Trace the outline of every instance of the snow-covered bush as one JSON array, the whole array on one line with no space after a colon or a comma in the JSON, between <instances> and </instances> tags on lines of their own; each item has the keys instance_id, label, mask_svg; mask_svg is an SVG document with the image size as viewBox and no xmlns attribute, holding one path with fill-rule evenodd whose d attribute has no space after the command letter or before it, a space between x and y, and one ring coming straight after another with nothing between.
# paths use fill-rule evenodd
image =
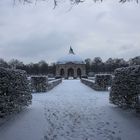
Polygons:
<instances>
[{"instance_id":1,"label":"snow-covered bush","mask_svg":"<svg viewBox=\"0 0 140 140\"><path fill-rule=\"evenodd\" d=\"M96 80L92 80L83 78L82 77L81 82L90 87L94 89L94 90L101 91L107 91L108 89L109 86L110 88L112 81L112 75L108 74L96 74L95 79Z\"/></svg>"},{"instance_id":2,"label":"snow-covered bush","mask_svg":"<svg viewBox=\"0 0 140 140\"><path fill-rule=\"evenodd\" d=\"M31 91L35 93L38 92L46 92L52 89L63 81L62 80L61 78L59 79L53 79L50 81L49 81L47 76L31 76L30 80L29 78L30 84L29 83L31 90Z\"/></svg>"},{"instance_id":3,"label":"snow-covered bush","mask_svg":"<svg viewBox=\"0 0 140 140\"><path fill-rule=\"evenodd\" d=\"M94 80L84 79L86 78L81 78L81 82L86 85L90 87L95 90L100 91L107 91L108 89L109 88L102 87L96 84Z\"/></svg>"},{"instance_id":4,"label":"snow-covered bush","mask_svg":"<svg viewBox=\"0 0 140 140\"><path fill-rule=\"evenodd\" d=\"M45 76L32 76L31 79L31 84L32 92L46 92L47 91L48 81L47 77Z\"/></svg>"},{"instance_id":5,"label":"snow-covered bush","mask_svg":"<svg viewBox=\"0 0 140 140\"><path fill-rule=\"evenodd\" d=\"M32 103L31 102L32 97L31 93L29 89L28 82L26 74L26 72L21 70L15 70L3 68L0 68L0 117L3 117L7 115L11 114L15 112L19 112L23 107L27 106Z\"/></svg>"},{"instance_id":6,"label":"snow-covered bush","mask_svg":"<svg viewBox=\"0 0 140 140\"><path fill-rule=\"evenodd\" d=\"M115 77L114 77L111 89L110 96L110 100L112 103L117 105L121 107L134 108L139 108L138 99L138 97L140 93L140 65L136 65L138 66L133 66L129 67L121 68L115 70Z\"/></svg>"},{"instance_id":7,"label":"snow-covered bush","mask_svg":"<svg viewBox=\"0 0 140 140\"><path fill-rule=\"evenodd\" d=\"M99 85L99 88L104 89L106 89L111 85L112 81L112 75L110 74L96 74L95 77L95 83L98 87Z\"/></svg>"}]
</instances>

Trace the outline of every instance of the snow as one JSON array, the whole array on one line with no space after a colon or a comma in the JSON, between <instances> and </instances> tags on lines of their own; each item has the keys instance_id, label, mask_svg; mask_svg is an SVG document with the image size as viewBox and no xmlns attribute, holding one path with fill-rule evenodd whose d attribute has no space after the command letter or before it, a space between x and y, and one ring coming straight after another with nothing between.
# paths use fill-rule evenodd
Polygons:
<instances>
[{"instance_id":1,"label":"snow","mask_svg":"<svg viewBox=\"0 0 140 140\"><path fill-rule=\"evenodd\" d=\"M95 83L95 80L90 79L88 78L89 79L85 78L81 78L92 83Z\"/></svg>"},{"instance_id":2,"label":"snow","mask_svg":"<svg viewBox=\"0 0 140 140\"><path fill-rule=\"evenodd\" d=\"M72 62L70 63L80 64L84 64L84 61L81 59L83 58L81 58L77 55L73 54L69 54L65 56L60 58L57 62L57 64L64 64L69 63Z\"/></svg>"},{"instance_id":3,"label":"snow","mask_svg":"<svg viewBox=\"0 0 140 140\"><path fill-rule=\"evenodd\" d=\"M63 80L62 84L58 85L57 87L50 91L46 93L38 94L33 94L33 104L22 112L11 119L0 127L0 140L133 140L140 140L140 121L139 117L137 117L135 113L127 110L123 110L109 103L109 92L98 92L91 89L80 82L80 80Z\"/></svg>"}]
</instances>

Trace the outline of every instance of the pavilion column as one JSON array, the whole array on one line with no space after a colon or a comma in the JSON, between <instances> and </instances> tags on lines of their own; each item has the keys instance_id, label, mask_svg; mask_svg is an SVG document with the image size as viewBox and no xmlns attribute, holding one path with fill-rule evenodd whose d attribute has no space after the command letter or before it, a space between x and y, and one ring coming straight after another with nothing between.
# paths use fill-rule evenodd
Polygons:
<instances>
[{"instance_id":1,"label":"pavilion column","mask_svg":"<svg viewBox=\"0 0 140 140\"><path fill-rule=\"evenodd\" d=\"M78 69L74 68L74 77L76 80L77 76L77 70Z\"/></svg>"},{"instance_id":2,"label":"pavilion column","mask_svg":"<svg viewBox=\"0 0 140 140\"><path fill-rule=\"evenodd\" d=\"M60 71L58 65L56 67L56 75L57 75L61 74L59 73Z\"/></svg>"},{"instance_id":3,"label":"pavilion column","mask_svg":"<svg viewBox=\"0 0 140 140\"><path fill-rule=\"evenodd\" d=\"M86 65L82 66L81 70L81 74L84 75L86 75L86 71L85 66Z\"/></svg>"}]
</instances>

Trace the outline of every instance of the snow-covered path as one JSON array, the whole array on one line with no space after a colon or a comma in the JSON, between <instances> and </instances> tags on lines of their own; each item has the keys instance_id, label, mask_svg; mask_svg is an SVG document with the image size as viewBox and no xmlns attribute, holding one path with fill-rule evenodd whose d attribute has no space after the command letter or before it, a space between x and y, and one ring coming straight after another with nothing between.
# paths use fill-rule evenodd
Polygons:
<instances>
[{"instance_id":1,"label":"snow-covered path","mask_svg":"<svg viewBox=\"0 0 140 140\"><path fill-rule=\"evenodd\" d=\"M64 80L61 84L51 91L46 93L38 94L33 94L33 104L28 108L13 118L8 122L0 127L0 140L133 140L140 140L140 118L136 117L134 113L130 113L129 111L124 111L110 104L108 98L108 92L97 92L91 89L84 85L78 80Z\"/></svg>"}]
</instances>

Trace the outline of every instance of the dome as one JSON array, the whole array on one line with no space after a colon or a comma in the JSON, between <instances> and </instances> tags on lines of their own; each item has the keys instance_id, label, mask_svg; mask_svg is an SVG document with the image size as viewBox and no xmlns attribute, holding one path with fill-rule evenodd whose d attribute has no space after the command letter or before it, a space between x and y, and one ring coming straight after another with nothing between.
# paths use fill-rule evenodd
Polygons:
<instances>
[{"instance_id":1,"label":"dome","mask_svg":"<svg viewBox=\"0 0 140 140\"><path fill-rule=\"evenodd\" d=\"M70 46L69 54L68 54L65 56L60 58L57 62L57 64L64 64L69 63L80 64L84 64L84 62L81 57L80 57L74 53L72 48Z\"/></svg>"}]
</instances>

